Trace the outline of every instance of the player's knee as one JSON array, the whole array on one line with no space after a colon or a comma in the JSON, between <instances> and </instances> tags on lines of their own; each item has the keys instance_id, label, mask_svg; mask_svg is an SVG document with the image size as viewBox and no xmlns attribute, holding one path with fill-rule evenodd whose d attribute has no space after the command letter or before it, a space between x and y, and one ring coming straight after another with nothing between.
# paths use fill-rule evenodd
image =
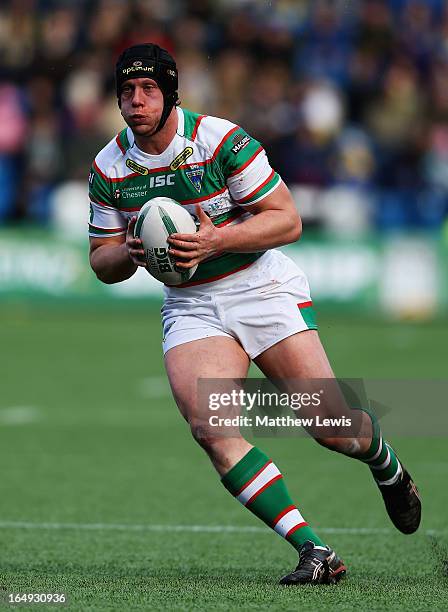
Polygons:
<instances>
[{"instance_id":1,"label":"player's knee","mask_svg":"<svg viewBox=\"0 0 448 612\"><path fill-rule=\"evenodd\" d=\"M221 437L216 435L211 428L206 425L202 424L198 424L190 423L191 432L193 437L198 444L207 452L213 451L219 444L221 440Z\"/></svg>"}]
</instances>

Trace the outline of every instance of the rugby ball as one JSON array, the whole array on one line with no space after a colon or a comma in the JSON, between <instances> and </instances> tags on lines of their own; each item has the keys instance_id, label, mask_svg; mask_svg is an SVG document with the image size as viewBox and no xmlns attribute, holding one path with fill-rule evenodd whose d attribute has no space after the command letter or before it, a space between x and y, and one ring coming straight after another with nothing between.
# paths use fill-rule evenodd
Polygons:
<instances>
[{"instance_id":1,"label":"rugby ball","mask_svg":"<svg viewBox=\"0 0 448 612\"><path fill-rule=\"evenodd\" d=\"M139 212L134 230L134 237L139 238L142 242L145 252L146 268L153 277L167 285L178 285L189 281L197 269L197 265L187 270L181 270L176 267L176 260L168 253L169 245L166 238L175 233L195 233L197 229L195 221L188 211L173 199L166 197L157 197L150 200L143 205Z\"/></svg>"}]
</instances>

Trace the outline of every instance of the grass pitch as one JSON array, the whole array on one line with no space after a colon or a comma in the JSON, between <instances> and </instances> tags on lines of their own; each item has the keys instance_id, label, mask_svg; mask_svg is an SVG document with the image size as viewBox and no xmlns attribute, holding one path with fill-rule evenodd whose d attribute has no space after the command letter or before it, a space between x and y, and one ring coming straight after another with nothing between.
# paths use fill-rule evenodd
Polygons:
<instances>
[{"instance_id":1,"label":"grass pitch","mask_svg":"<svg viewBox=\"0 0 448 612\"><path fill-rule=\"evenodd\" d=\"M170 396L163 372L158 313L124 306L118 311L3 309L1 313L2 380L0 402L0 598L9 593L67 593L69 610L414 610L445 610L448 598L446 498L448 467L445 439L391 439L421 488L424 504L424 521L416 536L401 536L390 524L379 495L365 466L320 448L308 438L262 439L259 444L280 466L294 500L316 530L345 559L350 572L345 582L335 587L282 588L276 585L278 578L296 564L296 553L227 494L203 452L194 443ZM358 321L320 317L320 332L338 376L356 377L446 378L447 325L443 322L428 324L390 324L378 320ZM144 332L145 344L138 342Z\"/></svg>"}]
</instances>

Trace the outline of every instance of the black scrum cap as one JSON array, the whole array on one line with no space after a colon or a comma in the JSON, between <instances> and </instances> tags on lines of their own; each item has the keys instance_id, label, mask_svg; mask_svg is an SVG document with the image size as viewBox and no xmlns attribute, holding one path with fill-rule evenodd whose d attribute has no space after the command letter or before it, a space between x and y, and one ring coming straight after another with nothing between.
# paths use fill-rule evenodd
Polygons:
<instances>
[{"instance_id":1,"label":"black scrum cap","mask_svg":"<svg viewBox=\"0 0 448 612\"><path fill-rule=\"evenodd\" d=\"M117 96L120 104L121 89L124 82L129 79L143 77L148 77L156 81L163 94L164 100L164 107L161 119L157 128L156 132L162 128L166 121L172 109L178 102L178 74L175 61L171 55L164 49L153 43L146 43L129 47L122 52L117 61L116 68L116 82Z\"/></svg>"}]
</instances>

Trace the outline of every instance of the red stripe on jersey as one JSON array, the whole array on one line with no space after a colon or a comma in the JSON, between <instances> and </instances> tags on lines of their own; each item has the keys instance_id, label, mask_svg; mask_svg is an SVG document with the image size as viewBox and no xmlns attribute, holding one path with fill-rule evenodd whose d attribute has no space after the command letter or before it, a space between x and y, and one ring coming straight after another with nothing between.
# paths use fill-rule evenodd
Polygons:
<instances>
[{"instance_id":1,"label":"red stripe on jersey","mask_svg":"<svg viewBox=\"0 0 448 612\"><path fill-rule=\"evenodd\" d=\"M182 288L187 287L194 286L207 283L216 281L243 270L251 266L254 262L250 262L228 272L201 280L193 281L185 283L179 285L175 285L175 287ZM169 286L171 285L166 285Z\"/></svg>"},{"instance_id":2,"label":"red stripe on jersey","mask_svg":"<svg viewBox=\"0 0 448 612\"><path fill-rule=\"evenodd\" d=\"M255 158L257 156L264 150L262 146L260 146L250 158L240 167L233 171L233 172L229 174L228 178L232 177L238 174L246 168Z\"/></svg>"},{"instance_id":3,"label":"red stripe on jersey","mask_svg":"<svg viewBox=\"0 0 448 612\"><path fill-rule=\"evenodd\" d=\"M220 223L215 225L215 227L223 227L242 216L244 214L244 210L237 210L233 215L224 221Z\"/></svg>"},{"instance_id":4,"label":"red stripe on jersey","mask_svg":"<svg viewBox=\"0 0 448 612\"><path fill-rule=\"evenodd\" d=\"M287 533L285 537L286 538L287 538L294 533L294 532L303 527L308 526L308 523L306 522L301 522L290 529Z\"/></svg>"},{"instance_id":5,"label":"red stripe on jersey","mask_svg":"<svg viewBox=\"0 0 448 612\"><path fill-rule=\"evenodd\" d=\"M278 514L272 522L271 524L273 528L279 522L281 518L291 511L296 509L296 507L295 505L291 505L289 506L288 506Z\"/></svg>"},{"instance_id":6,"label":"red stripe on jersey","mask_svg":"<svg viewBox=\"0 0 448 612\"><path fill-rule=\"evenodd\" d=\"M98 165L96 161L94 159L93 165L95 169L100 175L104 180L108 181L110 180L101 170Z\"/></svg>"},{"instance_id":7,"label":"red stripe on jersey","mask_svg":"<svg viewBox=\"0 0 448 612\"><path fill-rule=\"evenodd\" d=\"M140 176L144 176L139 173L132 173L123 177L115 178L109 178L108 180L113 183L117 183L122 182L128 179L133 178Z\"/></svg>"},{"instance_id":8,"label":"red stripe on jersey","mask_svg":"<svg viewBox=\"0 0 448 612\"><path fill-rule=\"evenodd\" d=\"M127 152L126 151L122 144L121 144L119 136L121 135L119 134L117 134L116 139L115 138L117 146L119 147L123 155Z\"/></svg>"},{"instance_id":9,"label":"red stripe on jersey","mask_svg":"<svg viewBox=\"0 0 448 612\"><path fill-rule=\"evenodd\" d=\"M215 150L211 158L203 161L193 162L181 165L178 169L183 169L188 168L191 166L202 166L213 162L225 142L235 131L239 129L239 126L236 126L230 130L222 139ZM99 168L94 161L95 168L104 179L110 182L121 182L127 179L142 176L138 173L133 173L123 177L117 178L107 177ZM148 169L148 174L153 174L159 172L166 172L170 170L169 166ZM116 142L123 154L126 152L116 136ZM199 128L198 122L199 118L198 117L197 124ZM205 118L205 115L200 117Z\"/></svg>"},{"instance_id":10,"label":"red stripe on jersey","mask_svg":"<svg viewBox=\"0 0 448 612\"><path fill-rule=\"evenodd\" d=\"M237 200L238 203L244 203L248 201L254 197L262 188L266 186L268 182L272 179L276 171L272 170L270 174L266 180L247 196L240 200Z\"/></svg>"},{"instance_id":11,"label":"red stripe on jersey","mask_svg":"<svg viewBox=\"0 0 448 612\"><path fill-rule=\"evenodd\" d=\"M102 201L97 199L99 198L95 198L90 192L89 197L95 204L99 204L100 206L104 206L107 208L111 208L116 211L115 207L105 203L106 202L100 202Z\"/></svg>"},{"instance_id":12,"label":"red stripe on jersey","mask_svg":"<svg viewBox=\"0 0 448 612\"><path fill-rule=\"evenodd\" d=\"M114 178L106 176L101 170L96 162L94 160L93 165L95 169L105 181L114 183L117 182L121 182L127 179L132 178L139 176L142 176L138 173L132 173L126 176L118 178ZM156 169L157 171L160 169Z\"/></svg>"},{"instance_id":13,"label":"red stripe on jersey","mask_svg":"<svg viewBox=\"0 0 448 612\"><path fill-rule=\"evenodd\" d=\"M227 186L224 186L223 188L206 196L187 200L179 200L179 203L183 205L193 204L205 201L214 197L222 193L227 190Z\"/></svg>"},{"instance_id":14,"label":"red stripe on jersey","mask_svg":"<svg viewBox=\"0 0 448 612\"><path fill-rule=\"evenodd\" d=\"M280 474L274 477L267 483L256 492L252 496L246 503L245 506L247 506L253 502L256 498L268 488L275 482L278 480L283 478L282 474Z\"/></svg>"},{"instance_id":15,"label":"red stripe on jersey","mask_svg":"<svg viewBox=\"0 0 448 612\"><path fill-rule=\"evenodd\" d=\"M297 305L299 309L307 308L312 306L312 301L306 301L308 302L298 303Z\"/></svg>"},{"instance_id":16,"label":"red stripe on jersey","mask_svg":"<svg viewBox=\"0 0 448 612\"><path fill-rule=\"evenodd\" d=\"M222 139L215 150L211 159L210 158L210 162L214 160L225 142L232 134L240 128L239 126L236 126L230 130Z\"/></svg>"},{"instance_id":17,"label":"red stripe on jersey","mask_svg":"<svg viewBox=\"0 0 448 612\"><path fill-rule=\"evenodd\" d=\"M91 228L93 230L99 230L104 233L114 233L124 231L127 229L125 227L117 228L102 228L98 226L95 226L91 224L89 224L89 228Z\"/></svg>"},{"instance_id":18,"label":"red stripe on jersey","mask_svg":"<svg viewBox=\"0 0 448 612\"><path fill-rule=\"evenodd\" d=\"M230 130L222 139L216 148L211 158L203 161L192 162L187 164L183 164L177 169L183 169L188 168L192 166L203 166L212 163L215 159L226 140L237 130L240 129L239 126L236 126ZM170 168L166 167L167 168L161 168L155 169L158 171L167 170ZM150 173L155 171L154 170L150 170Z\"/></svg>"},{"instance_id":19,"label":"red stripe on jersey","mask_svg":"<svg viewBox=\"0 0 448 612\"><path fill-rule=\"evenodd\" d=\"M133 173L128 175L124 177L116 178L112 178L106 179L112 182L120 182L124 180L138 176L145 176L157 173L166 172L173 173L168 165L163 167L159 167L151 169L147 168L148 172L147 175L142 175L138 173ZM198 166L205 165L211 162L213 160L209 159L204 161L194 162L188 164L184 164L179 166L178 170L188 168L191 166Z\"/></svg>"},{"instance_id":20,"label":"red stripe on jersey","mask_svg":"<svg viewBox=\"0 0 448 612\"><path fill-rule=\"evenodd\" d=\"M113 210L118 210L113 205L107 204L99 200L90 194L89 196L91 201L92 200L95 203L99 205Z\"/></svg>"},{"instance_id":21,"label":"red stripe on jersey","mask_svg":"<svg viewBox=\"0 0 448 612\"><path fill-rule=\"evenodd\" d=\"M200 115L197 119L191 136L191 140L195 140L199 126L202 120L206 115Z\"/></svg>"},{"instance_id":22,"label":"red stripe on jersey","mask_svg":"<svg viewBox=\"0 0 448 612\"><path fill-rule=\"evenodd\" d=\"M245 483L235 495L236 497L241 494L244 489L248 486L264 471L266 467L272 463L272 461L270 460L264 464L249 480Z\"/></svg>"}]
</instances>

